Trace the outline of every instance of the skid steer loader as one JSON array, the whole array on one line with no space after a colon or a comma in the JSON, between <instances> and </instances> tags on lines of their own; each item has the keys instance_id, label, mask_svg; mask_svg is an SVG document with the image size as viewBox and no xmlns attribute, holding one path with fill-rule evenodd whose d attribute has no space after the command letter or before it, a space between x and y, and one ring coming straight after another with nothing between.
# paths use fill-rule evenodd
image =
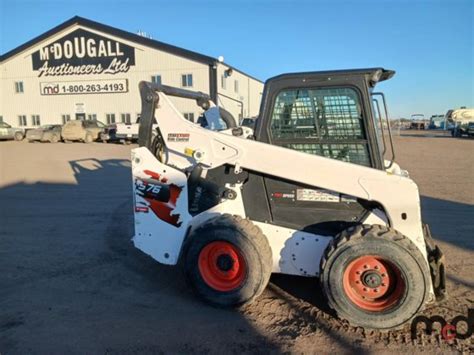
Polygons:
<instances>
[{"instance_id":1,"label":"skid steer loader","mask_svg":"<svg viewBox=\"0 0 474 355\"><path fill-rule=\"evenodd\" d=\"M133 239L135 246L161 263L172 265L182 262L188 282L199 297L220 307L244 305L263 293L272 272L308 277L319 277L320 286L330 305L338 315L354 325L385 330L399 327L414 317L427 304L445 296L445 268L443 255L431 238L428 226L422 223L418 187L395 162L389 129L384 95L373 91L376 84L393 76L395 72L379 68L286 74L271 78L266 82L255 132L246 127L237 127L230 113L216 107L207 94L146 82L139 84L142 103L138 148L132 150L135 232ZM199 125L186 120L173 105L168 96L177 96L194 100L205 111ZM159 127L152 128L155 116Z\"/></svg>"}]
</instances>

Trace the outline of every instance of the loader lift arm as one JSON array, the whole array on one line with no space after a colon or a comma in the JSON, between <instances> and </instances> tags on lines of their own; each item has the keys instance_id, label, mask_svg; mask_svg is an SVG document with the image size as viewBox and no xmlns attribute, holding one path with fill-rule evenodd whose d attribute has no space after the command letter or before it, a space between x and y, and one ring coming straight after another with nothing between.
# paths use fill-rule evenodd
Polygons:
<instances>
[{"instance_id":1,"label":"loader lift arm","mask_svg":"<svg viewBox=\"0 0 474 355\"><path fill-rule=\"evenodd\" d=\"M169 96L178 97L188 99L195 100L197 105L204 110L207 110L211 107L215 106L208 94L169 86L160 84L141 81L139 87L142 104L141 119L139 129L139 139L138 143L140 147L144 146L151 150L152 142L152 128L155 112L159 99L157 92L161 92ZM236 122L234 117L226 110L221 107L219 107L220 116L228 128L236 127Z\"/></svg>"}]
</instances>

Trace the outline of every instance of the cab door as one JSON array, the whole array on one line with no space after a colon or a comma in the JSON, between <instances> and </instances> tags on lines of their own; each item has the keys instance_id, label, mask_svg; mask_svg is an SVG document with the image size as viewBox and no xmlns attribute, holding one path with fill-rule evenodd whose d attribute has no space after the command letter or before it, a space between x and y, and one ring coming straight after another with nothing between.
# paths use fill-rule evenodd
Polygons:
<instances>
[{"instance_id":1,"label":"cab door","mask_svg":"<svg viewBox=\"0 0 474 355\"><path fill-rule=\"evenodd\" d=\"M372 151L366 124L367 120L362 90L355 85L346 84L326 86L318 85L310 86L306 83L298 86L292 85L276 90L273 95L269 95L271 109L267 111L260 121L264 124L257 130L257 139L266 142L309 154L313 154L378 169L378 164ZM367 211L357 199L337 192L311 187L269 176L263 176L272 223L322 234L334 234L361 220ZM306 169L318 169L318 166L307 166Z\"/></svg>"},{"instance_id":2,"label":"cab door","mask_svg":"<svg viewBox=\"0 0 474 355\"><path fill-rule=\"evenodd\" d=\"M267 127L267 139L270 144L281 146L310 154L314 154L351 163L372 167L373 163L369 149L369 143L367 138L361 101L357 89L352 87L340 87L326 88L293 88L281 90L276 96Z\"/></svg>"}]
</instances>

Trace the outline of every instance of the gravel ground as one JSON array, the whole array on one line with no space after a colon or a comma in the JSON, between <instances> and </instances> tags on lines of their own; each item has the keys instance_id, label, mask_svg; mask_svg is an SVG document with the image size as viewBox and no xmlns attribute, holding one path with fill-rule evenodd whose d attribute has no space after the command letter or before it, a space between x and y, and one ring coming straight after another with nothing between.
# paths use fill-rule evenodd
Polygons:
<instances>
[{"instance_id":1,"label":"gravel ground","mask_svg":"<svg viewBox=\"0 0 474 355\"><path fill-rule=\"evenodd\" d=\"M215 309L199 302L187 288L179 268L160 265L133 248L129 239L133 235L129 146L95 144L31 144L24 142L0 142L0 354L55 353L208 353L329 352L354 353L473 352L473 338L446 342L438 335L424 336L412 341L408 328L390 333L368 332L337 320L325 305L315 279L274 275L268 288L258 300L238 311ZM441 305L427 308L422 314L445 316L448 321L457 315L467 315L468 307L473 308L474 296L474 140L452 138L429 132L407 132L395 138L397 160L420 186L423 219L431 225L432 232L447 257L449 299Z\"/></svg>"}]
</instances>

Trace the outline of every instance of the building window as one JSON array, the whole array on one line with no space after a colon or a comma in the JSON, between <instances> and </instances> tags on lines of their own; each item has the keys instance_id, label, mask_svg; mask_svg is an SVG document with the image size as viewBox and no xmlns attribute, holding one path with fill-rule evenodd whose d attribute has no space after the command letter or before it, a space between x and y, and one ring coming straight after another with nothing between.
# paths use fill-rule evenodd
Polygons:
<instances>
[{"instance_id":1,"label":"building window","mask_svg":"<svg viewBox=\"0 0 474 355\"><path fill-rule=\"evenodd\" d=\"M131 124L131 117L130 113L122 113L121 116L121 121L122 123Z\"/></svg>"},{"instance_id":2,"label":"building window","mask_svg":"<svg viewBox=\"0 0 474 355\"><path fill-rule=\"evenodd\" d=\"M27 126L27 119L26 115L19 115L18 118L19 126Z\"/></svg>"},{"instance_id":3,"label":"building window","mask_svg":"<svg viewBox=\"0 0 474 355\"><path fill-rule=\"evenodd\" d=\"M61 116L62 120L63 125L64 124L69 121L71 120L69 119L71 119L69 114L62 114Z\"/></svg>"},{"instance_id":4,"label":"building window","mask_svg":"<svg viewBox=\"0 0 474 355\"><path fill-rule=\"evenodd\" d=\"M182 77L182 87L192 87L193 85L193 78L192 74L183 74Z\"/></svg>"},{"instance_id":5,"label":"building window","mask_svg":"<svg viewBox=\"0 0 474 355\"><path fill-rule=\"evenodd\" d=\"M161 85L162 83L161 75L155 75L151 77L151 81L152 83Z\"/></svg>"},{"instance_id":6,"label":"building window","mask_svg":"<svg viewBox=\"0 0 474 355\"><path fill-rule=\"evenodd\" d=\"M234 92L237 93L239 92L239 84L238 80L235 80L234 83Z\"/></svg>"},{"instance_id":7,"label":"building window","mask_svg":"<svg viewBox=\"0 0 474 355\"><path fill-rule=\"evenodd\" d=\"M109 113L111 114L106 114L106 120L107 124L111 124L115 123L115 114L113 113Z\"/></svg>"},{"instance_id":8,"label":"building window","mask_svg":"<svg viewBox=\"0 0 474 355\"><path fill-rule=\"evenodd\" d=\"M15 92L18 93L23 93L24 91L23 82L21 81L17 82L15 82Z\"/></svg>"},{"instance_id":9,"label":"building window","mask_svg":"<svg viewBox=\"0 0 474 355\"><path fill-rule=\"evenodd\" d=\"M221 75L221 85L222 89L226 89L226 85L227 77L226 79L225 75Z\"/></svg>"},{"instance_id":10,"label":"building window","mask_svg":"<svg viewBox=\"0 0 474 355\"><path fill-rule=\"evenodd\" d=\"M183 113L184 118L192 122L194 122L194 113Z\"/></svg>"},{"instance_id":11,"label":"building window","mask_svg":"<svg viewBox=\"0 0 474 355\"><path fill-rule=\"evenodd\" d=\"M97 120L97 114L88 114L87 117L88 120Z\"/></svg>"},{"instance_id":12,"label":"building window","mask_svg":"<svg viewBox=\"0 0 474 355\"><path fill-rule=\"evenodd\" d=\"M32 115L31 117L32 121L32 125L35 126L40 126L41 122L40 124L40 116L38 115Z\"/></svg>"}]
</instances>

